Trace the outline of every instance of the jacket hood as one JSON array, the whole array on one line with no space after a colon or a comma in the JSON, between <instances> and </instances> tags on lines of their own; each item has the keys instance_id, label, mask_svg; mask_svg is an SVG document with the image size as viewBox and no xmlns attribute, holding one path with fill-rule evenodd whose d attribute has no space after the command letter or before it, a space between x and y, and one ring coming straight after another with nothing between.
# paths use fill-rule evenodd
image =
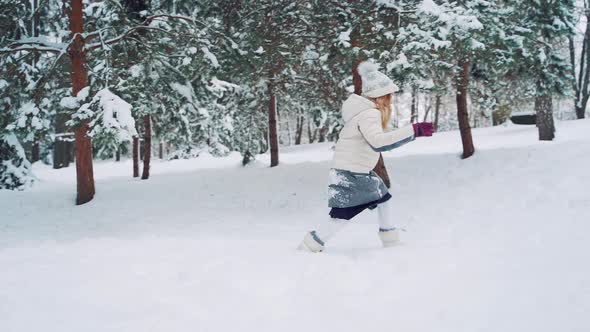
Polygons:
<instances>
[{"instance_id":1,"label":"jacket hood","mask_svg":"<svg viewBox=\"0 0 590 332\"><path fill-rule=\"evenodd\" d=\"M347 122L359 114L367 110L376 108L376 106L373 102L366 98L352 93L342 106L342 116L344 121Z\"/></svg>"}]
</instances>

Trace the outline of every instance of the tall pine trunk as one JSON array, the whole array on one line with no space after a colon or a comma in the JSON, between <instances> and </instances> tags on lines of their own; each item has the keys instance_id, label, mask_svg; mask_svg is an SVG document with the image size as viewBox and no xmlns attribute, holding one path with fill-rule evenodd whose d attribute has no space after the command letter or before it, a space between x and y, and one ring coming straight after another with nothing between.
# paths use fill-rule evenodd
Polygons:
<instances>
[{"instance_id":1,"label":"tall pine trunk","mask_svg":"<svg viewBox=\"0 0 590 332\"><path fill-rule=\"evenodd\" d=\"M441 102L441 95L437 94L435 98L435 105L434 122L433 126L435 131L438 131L439 118Z\"/></svg>"},{"instance_id":2,"label":"tall pine trunk","mask_svg":"<svg viewBox=\"0 0 590 332\"><path fill-rule=\"evenodd\" d=\"M36 138L35 140L32 144L31 151L31 164L40 160L40 145L38 140Z\"/></svg>"},{"instance_id":3,"label":"tall pine trunk","mask_svg":"<svg viewBox=\"0 0 590 332\"><path fill-rule=\"evenodd\" d=\"M586 21L584 37L580 54L580 67L578 76L576 76L576 66L575 55L576 47L573 35L569 37L569 48L571 63L571 72L573 79L573 88L575 96L575 100L574 105L577 118L581 119L585 118L587 104L590 97L589 85L590 81L590 11L588 11L588 5L587 1L584 1L584 5Z\"/></svg>"},{"instance_id":4,"label":"tall pine trunk","mask_svg":"<svg viewBox=\"0 0 590 332\"><path fill-rule=\"evenodd\" d=\"M66 123L69 115L62 112L57 112L55 119L54 127L56 135L53 145L53 169L59 169L63 167L68 167L70 162L70 149L71 143L67 141L66 135L67 129Z\"/></svg>"},{"instance_id":5,"label":"tall pine trunk","mask_svg":"<svg viewBox=\"0 0 590 332\"><path fill-rule=\"evenodd\" d=\"M271 167L276 167L279 163L279 152L278 141L277 124L276 101L276 97L273 84L271 82L269 85L269 96L270 96L268 112L269 130L269 140L271 160Z\"/></svg>"},{"instance_id":6,"label":"tall pine trunk","mask_svg":"<svg viewBox=\"0 0 590 332\"><path fill-rule=\"evenodd\" d=\"M133 146L132 150L133 158L133 177L139 177L139 137L135 136L133 138Z\"/></svg>"},{"instance_id":7,"label":"tall pine trunk","mask_svg":"<svg viewBox=\"0 0 590 332\"><path fill-rule=\"evenodd\" d=\"M80 90L86 87L88 83L88 77L86 65L85 43L82 36L83 32L83 0L71 0L71 7L69 11L69 23L73 41L68 51L71 62L72 93L76 97ZM87 122L83 121L75 130L76 154L77 190L76 204L80 205L88 202L93 199L95 192L93 172L92 149L91 139L88 135L89 127Z\"/></svg>"},{"instance_id":8,"label":"tall pine trunk","mask_svg":"<svg viewBox=\"0 0 590 332\"><path fill-rule=\"evenodd\" d=\"M417 100L417 89L416 87L412 87L411 96L411 123L416 123L418 119Z\"/></svg>"},{"instance_id":9,"label":"tall pine trunk","mask_svg":"<svg viewBox=\"0 0 590 332\"><path fill-rule=\"evenodd\" d=\"M549 95L542 96L536 96L535 101L536 123L538 128L539 134L539 140L545 140L550 141L554 139L555 135L555 131L553 115L552 104L552 97Z\"/></svg>"},{"instance_id":10,"label":"tall pine trunk","mask_svg":"<svg viewBox=\"0 0 590 332\"><path fill-rule=\"evenodd\" d=\"M457 81L457 92L456 97L459 127L462 141L463 151L462 158L467 158L473 155L475 150L474 148L469 119L467 101L467 90L469 82L469 61L459 61L460 72Z\"/></svg>"},{"instance_id":11,"label":"tall pine trunk","mask_svg":"<svg viewBox=\"0 0 590 332\"><path fill-rule=\"evenodd\" d=\"M302 137L303 133L304 117L300 115L297 118L296 128L295 139L295 145L297 145L301 144Z\"/></svg>"},{"instance_id":12,"label":"tall pine trunk","mask_svg":"<svg viewBox=\"0 0 590 332\"><path fill-rule=\"evenodd\" d=\"M144 143L143 150L144 148L143 159L143 170L141 179L144 180L149 178L149 174L151 154L151 115L145 115L143 121L144 119Z\"/></svg>"},{"instance_id":13,"label":"tall pine trunk","mask_svg":"<svg viewBox=\"0 0 590 332\"><path fill-rule=\"evenodd\" d=\"M311 124L311 120L309 118L307 122L308 141L310 144L315 142L317 131L318 130L312 130Z\"/></svg>"}]
</instances>

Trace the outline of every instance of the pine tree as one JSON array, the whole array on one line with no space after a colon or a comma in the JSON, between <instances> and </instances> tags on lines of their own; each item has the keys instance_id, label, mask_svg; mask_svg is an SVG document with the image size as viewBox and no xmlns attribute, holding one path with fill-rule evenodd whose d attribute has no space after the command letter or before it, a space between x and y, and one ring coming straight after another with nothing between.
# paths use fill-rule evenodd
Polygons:
<instances>
[{"instance_id":1,"label":"pine tree","mask_svg":"<svg viewBox=\"0 0 590 332\"><path fill-rule=\"evenodd\" d=\"M458 2L425 0L416 5L415 16L411 17L412 22L405 26L400 37L401 52L397 59L408 59L412 62L411 66L418 77L428 77L429 73L419 68L431 68L435 71L447 72L453 78L457 105L457 113L463 148L463 158L469 158L475 151L469 119L468 102L468 93L474 72L481 68L485 68L486 75L493 77L501 77L509 64L515 41L506 34L511 31L508 16L511 12L504 7L501 1L468 0Z\"/></svg>"},{"instance_id":2,"label":"pine tree","mask_svg":"<svg viewBox=\"0 0 590 332\"><path fill-rule=\"evenodd\" d=\"M514 33L522 38L522 51L516 54L516 68L521 73L523 77L528 79L533 88L535 100L535 109L540 140L552 140L555 136L555 128L553 114L553 94L565 94L567 89L571 86L570 65L560 50L560 45L567 43L574 33L574 18L573 14L574 4L573 0L559 1L555 0L543 0L532 2L509 1L510 5L515 8L513 19L519 27Z\"/></svg>"}]
</instances>

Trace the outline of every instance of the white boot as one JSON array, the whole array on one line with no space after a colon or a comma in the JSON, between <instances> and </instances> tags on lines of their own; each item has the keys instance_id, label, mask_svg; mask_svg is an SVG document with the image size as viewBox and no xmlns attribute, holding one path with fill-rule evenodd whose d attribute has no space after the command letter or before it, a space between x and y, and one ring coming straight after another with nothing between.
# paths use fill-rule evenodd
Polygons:
<instances>
[{"instance_id":1,"label":"white boot","mask_svg":"<svg viewBox=\"0 0 590 332\"><path fill-rule=\"evenodd\" d=\"M298 245L298 250L310 252L315 253L321 252L324 248L324 246L319 239L315 236L314 232L308 232L299 246Z\"/></svg>"},{"instance_id":2,"label":"white boot","mask_svg":"<svg viewBox=\"0 0 590 332\"><path fill-rule=\"evenodd\" d=\"M384 248L396 246L400 243L399 232L397 229L392 229L390 230L380 230L379 232L379 236Z\"/></svg>"},{"instance_id":3,"label":"white boot","mask_svg":"<svg viewBox=\"0 0 590 332\"><path fill-rule=\"evenodd\" d=\"M325 242L329 241L331 238L348 224L348 220L343 220L331 218L327 218L318 224L314 231L307 233L303 241L297 249L306 251L315 252L321 252L324 248Z\"/></svg>"}]
</instances>

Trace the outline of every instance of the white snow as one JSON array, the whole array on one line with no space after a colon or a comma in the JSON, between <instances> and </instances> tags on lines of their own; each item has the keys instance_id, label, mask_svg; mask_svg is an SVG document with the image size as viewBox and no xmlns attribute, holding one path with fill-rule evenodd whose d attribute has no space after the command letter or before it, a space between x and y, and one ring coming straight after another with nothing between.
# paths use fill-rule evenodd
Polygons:
<instances>
[{"instance_id":1,"label":"white snow","mask_svg":"<svg viewBox=\"0 0 590 332\"><path fill-rule=\"evenodd\" d=\"M121 98L113 93L108 88L104 88L96 93L93 99L92 103L97 103L98 107L102 114L100 119L102 122L99 128L94 127L90 134L90 136L94 135L97 130L113 130L119 137L120 141L130 141L133 136L137 136L137 132L135 126L135 121L131 112L132 106Z\"/></svg>"},{"instance_id":2,"label":"white snow","mask_svg":"<svg viewBox=\"0 0 590 332\"><path fill-rule=\"evenodd\" d=\"M78 100L79 101L85 101L88 97L90 92L90 88L91 87L87 86L83 88L77 93L76 97Z\"/></svg>"},{"instance_id":3,"label":"white snow","mask_svg":"<svg viewBox=\"0 0 590 332\"><path fill-rule=\"evenodd\" d=\"M18 190L24 190L30 188L36 180L36 177L31 174L31 163L26 159L26 155L24 150L18 139L14 133L8 133L3 135L3 139L7 145L13 148L18 159L22 160L19 165L15 165L13 161L7 160L0 160L1 165L5 167L4 174L0 173L0 180L4 180L6 184L10 184L11 186L16 187L16 183L14 183L13 178L14 177L23 184L17 187ZM0 231L2 231L2 223L0 223ZM0 207L2 207L2 203L0 201ZM0 232L0 239L2 234L1 232Z\"/></svg>"},{"instance_id":4,"label":"white snow","mask_svg":"<svg viewBox=\"0 0 590 332\"><path fill-rule=\"evenodd\" d=\"M144 68L143 65L132 65L129 69L129 73L130 73L132 77L136 78L141 76L143 73Z\"/></svg>"},{"instance_id":5,"label":"white snow","mask_svg":"<svg viewBox=\"0 0 590 332\"><path fill-rule=\"evenodd\" d=\"M433 0L423 0L422 2L417 8L418 11L427 14L431 14L436 15L440 14L443 10L439 6L435 4Z\"/></svg>"},{"instance_id":6,"label":"white snow","mask_svg":"<svg viewBox=\"0 0 590 332\"><path fill-rule=\"evenodd\" d=\"M559 122L556 141L539 143L535 126L510 126L473 130L477 154L461 161L459 132L443 133L420 139L384 155L392 182L396 219L404 229L402 246L382 250L377 238L376 212L365 212L328 244L324 254L307 254L294 250L306 231L327 216L327 183L332 152L330 143L281 149L281 166L268 169L267 155L259 156L254 166L241 168L239 154L220 159L210 158L153 163L151 180L131 179L131 163L97 162L95 168L97 194L93 202L77 207L73 205L75 185L74 166L57 171L36 164L34 168L40 179L38 185L26 192L0 191L0 330L13 332L30 331L283 331L449 331L553 332L590 330L590 195L590 120Z\"/></svg>"},{"instance_id":7,"label":"white snow","mask_svg":"<svg viewBox=\"0 0 590 332\"><path fill-rule=\"evenodd\" d=\"M242 88L238 85L233 83L218 79L215 77L210 81L211 85L210 89L213 89L217 91L238 90Z\"/></svg>"},{"instance_id":8,"label":"white snow","mask_svg":"<svg viewBox=\"0 0 590 332\"><path fill-rule=\"evenodd\" d=\"M79 102L79 101L76 97L66 96L67 97L63 97L60 101L60 106L69 109L77 109L80 107Z\"/></svg>"},{"instance_id":9,"label":"white snow","mask_svg":"<svg viewBox=\"0 0 590 332\"><path fill-rule=\"evenodd\" d=\"M204 53L205 58L209 61L214 68L218 68L219 67L219 63L218 60L214 54L206 47L202 47L201 49Z\"/></svg>"},{"instance_id":10,"label":"white snow","mask_svg":"<svg viewBox=\"0 0 590 332\"><path fill-rule=\"evenodd\" d=\"M350 41L350 35L352 31L352 29L349 29L349 30L341 32L338 37L339 43L341 45L345 47L349 47L351 46Z\"/></svg>"},{"instance_id":11,"label":"white snow","mask_svg":"<svg viewBox=\"0 0 590 332\"><path fill-rule=\"evenodd\" d=\"M191 85L189 84L172 83L170 85L172 89L185 98L186 98L189 103L193 103L193 100L194 92Z\"/></svg>"}]
</instances>

